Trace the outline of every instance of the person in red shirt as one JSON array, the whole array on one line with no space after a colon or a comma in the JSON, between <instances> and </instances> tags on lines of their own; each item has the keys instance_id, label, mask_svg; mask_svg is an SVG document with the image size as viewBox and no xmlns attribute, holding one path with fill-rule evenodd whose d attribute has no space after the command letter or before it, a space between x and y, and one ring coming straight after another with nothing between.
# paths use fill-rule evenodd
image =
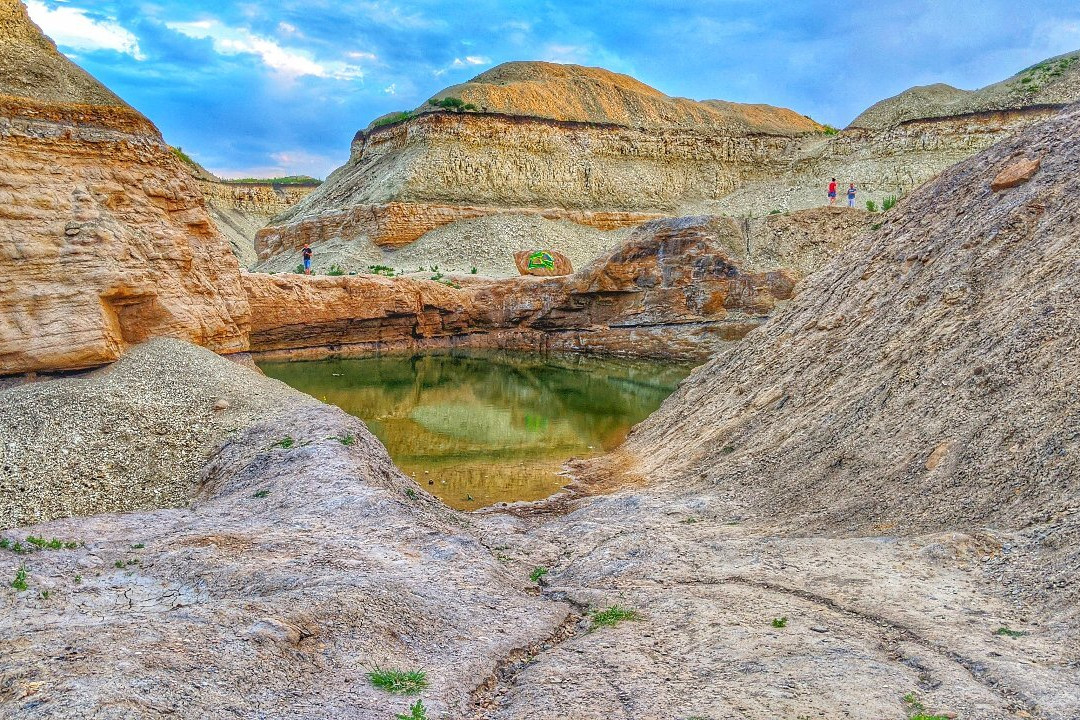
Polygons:
<instances>
[{"instance_id":1,"label":"person in red shirt","mask_svg":"<svg viewBox=\"0 0 1080 720\"><path fill-rule=\"evenodd\" d=\"M837 183L836 178L832 178L832 179L828 186L828 196L829 200L828 203L831 207L831 205L835 205L836 201L837 193Z\"/></svg>"}]
</instances>

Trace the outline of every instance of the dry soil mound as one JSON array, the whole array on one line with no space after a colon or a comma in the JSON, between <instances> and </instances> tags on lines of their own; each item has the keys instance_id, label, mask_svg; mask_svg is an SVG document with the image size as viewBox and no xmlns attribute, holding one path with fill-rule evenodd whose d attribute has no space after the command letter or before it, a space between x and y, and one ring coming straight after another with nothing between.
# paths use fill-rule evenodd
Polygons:
<instances>
[{"instance_id":1,"label":"dry soil mound","mask_svg":"<svg viewBox=\"0 0 1080 720\"><path fill-rule=\"evenodd\" d=\"M486 112L549 118L558 120L613 124L646 128L689 128L787 135L822 131L823 127L810 119L791 110L765 105L750 105L719 101L699 102L682 98L672 98L631 77L600 68L529 61L504 63L464 83L447 88L435 95L434 99L456 97ZM420 112L433 110L432 105L418 107Z\"/></svg>"}]
</instances>

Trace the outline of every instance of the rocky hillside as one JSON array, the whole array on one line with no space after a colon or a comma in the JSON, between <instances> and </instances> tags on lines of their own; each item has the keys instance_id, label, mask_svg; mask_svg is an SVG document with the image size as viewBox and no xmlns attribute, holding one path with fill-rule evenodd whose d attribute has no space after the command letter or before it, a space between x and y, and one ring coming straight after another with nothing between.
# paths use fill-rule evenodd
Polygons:
<instances>
[{"instance_id":1,"label":"rocky hillside","mask_svg":"<svg viewBox=\"0 0 1080 720\"><path fill-rule=\"evenodd\" d=\"M877 232L849 247L808 280L798 299L737 347L700 369L632 438L628 448L639 456L647 474L672 478L704 479L724 492L736 494L753 512L801 528L863 532L881 525L909 530L1063 523L1078 531L1080 412L1076 358L1080 352L1080 238L1073 220L1080 210L1079 146L1080 104L946 172L940 179L918 190Z\"/></svg>"},{"instance_id":2,"label":"rocky hillside","mask_svg":"<svg viewBox=\"0 0 1080 720\"><path fill-rule=\"evenodd\" d=\"M537 63L509 63L476 77L469 83L440 92L433 101L453 100L477 109L460 111L428 105L357 133L349 162L333 173L324 185L258 235L260 260L311 243L338 241L396 247L409 244L427 232L454 221L496 213L531 214L610 230L672 213L677 206L689 200L722 197L749 178L772 175L805 136L820 133L824 128L793 112L776 108L673 99L628 77L593 68Z\"/></svg>"},{"instance_id":3,"label":"rocky hillside","mask_svg":"<svg viewBox=\"0 0 1080 720\"><path fill-rule=\"evenodd\" d=\"M805 143L786 168L774 178L753 180L716 202L687 203L681 212L723 212L739 215L760 215L776 209L788 210L824 204L827 180L836 176L842 190L855 182L859 207L871 200L880 208L885 197L901 197L952 165L1051 117L1066 104L1080 100L1080 51L1042 61L1008 79L976 91L964 91L944 84L916 87L871 106L838 135Z\"/></svg>"},{"instance_id":4,"label":"rocky hillside","mask_svg":"<svg viewBox=\"0 0 1080 720\"><path fill-rule=\"evenodd\" d=\"M209 218L199 189L153 125L61 55L29 19L22 4L5 0L0 11L0 75L4 94L0 94L0 210L0 373L99 365L115 359L128 347L153 336L182 337L224 352L245 349L249 310L239 283L238 264Z\"/></svg>"}]
</instances>

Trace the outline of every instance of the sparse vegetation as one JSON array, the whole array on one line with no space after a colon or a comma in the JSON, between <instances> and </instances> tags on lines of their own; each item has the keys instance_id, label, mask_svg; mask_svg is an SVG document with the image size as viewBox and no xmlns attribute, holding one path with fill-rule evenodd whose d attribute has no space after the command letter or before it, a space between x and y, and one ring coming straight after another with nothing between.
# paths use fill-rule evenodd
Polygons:
<instances>
[{"instance_id":1,"label":"sparse vegetation","mask_svg":"<svg viewBox=\"0 0 1080 720\"><path fill-rule=\"evenodd\" d=\"M540 584L543 577L549 573L549 571L546 567L540 566L536 566L529 575L530 580L534 583Z\"/></svg>"},{"instance_id":2,"label":"sparse vegetation","mask_svg":"<svg viewBox=\"0 0 1080 720\"><path fill-rule=\"evenodd\" d=\"M774 210L770 210L769 215L782 214L782 210L778 209L772 209Z\"/></svg>"},{"instance_id":3,"label":"sparse vegetation","mask_svg":"<svg viewBox=\"0 0 1080 720\"><path fill-rule=\"evenodd\" d=\"M474 275L478 274L478 269L476 266L472 266L469 273Z\"/></svg>"},{"instance_id":4,"label":"sparse vegetation","mask_svg":"<svg viewBox=\"0 0 1080 720\"><path fill-rule=\"evenodd\" d=\"M773 618L770 625L774 628L785 628L788 623L788 618L786 616L778 618Z\"/></svg>"},{"instance_id":5,"label":"sparse vegetation","mask_svg":"<svg viewBox=\"0 0 1080 720\"><path fill-rule=\"evenodd\" d=\"M883 225L882 223L876 223L871 226L871 230L875 231L880 230Z\"/></svg>"},{"instance_id":6,"label":"sparse vegetation","mask_svg":"<svg viewBox=\"0 0 1080 720\"><path fill-rule=\"evenodd\" d=\"M312 177L303 175L297 176L287 176L268 178L245 178L224 180L226 184L237 184L241 185L260 184L264 184L284 186L300 186L319 185L322 181Z\"/></svg>"},{"instance_id":7,"label":"sparse vegetation","mask_svg":"<svg viewBox=\"0 0 1080 720\"><path fill-rule=\"evenodd\" d=\"M451 110L456 112L469 111L476 111L480 109L473 104L464 102L462 99L455 97L447 97L437 100L433 98L429 100L429 105L443 109Z\"/></svg>"},{"instance_id":8,"label":"sparse vegetation","mask_svg":"<svg viewBox=\"0 0 1080 720\"><path fill-rule=\"evenodd\" d=\"M172 154L183 162L191 166L195 166L197 165L193 159L189 156L179 147L169 147Z\"/></svg>"},{"instance_id":9,"label":"sparse vegetation","mask_svg":"<svg viewBox=\"0 0 1080 720\"><path fill-rule=\"evenodd\" d=\"M896 205L897 201L897 197L895 195L891 195L886 197L882 200L882 210L887 211Z\"/></svg>"},{"instance_id":10,"label":"sparse vegetation","mask_svg":"<svg viewBox=\"0 0 1080 720\"><path fill-rule=\"evenodd\" d=\"M836 127L826 124L824 126L823 134L827 136L833 136L838 135L839 131Z\"/></svg>"},{"instance_id":11,"label":"sparse vegetation","mask_svg":"<svg viewBox=\"0 0 1080 720\"><path fill-rule=\"evenodd\" d=\"M701 521L697 516L690 516L680 521L680 524L695 524Z\"/></svg>"},{"instance_id":12,"label":"sparse vegetation","mask_svg":"<svg viewBox=\"0 0 1080 720\"><path fill-rule=\"evenodd\" d=\"M872 213L877 212L877 206L876 202L872 200L868 200L866 203L866 207L868 211Z\"/></svg>"},{"instance_id":13,"label":"sparse vegetation","mask_svg":"<svg viewBox=\"0 0 1080 720\"><path fill-rule=\"evenodd\" d=\"M434 276L433 274L430 279L434 281L438 281L442 280L445 276L441 273L436 271L435 272Z\"/></svg>"},{"instance_id":14,"label":"sparse vegetation","mask_svg":"<svg viewBox=\"0 0 1080 720\"><path fill-rule=\"evenodd\" d=\"M636 621L641 619L640 614L635 610L624 608L618 605L613 605L604 610L596 610L591 613L591 622L590 631L598 629L602 627L613 627L623 621Z\"/></svg>"},{"instance_id":15,"label":"sparse vegetation","mask_svg":"<svg viewBox=\"0 0 1080 720\"><path fill-rule=\"evenodd\" d=\"M375 120L372 124L372 128L383 127L403 122L414 117L414 113L411 111L401 111Z\"/></svg>"},{"instance_id":16,"label":"sparse vegetation","mask_svg":"<svg viewBox=\"0 0 1080 720\"><path fill-rule=\"evenodd\" d=\"M946 715L926 714L924 705L913 692L908 692L903 698L903 702L908 706L909 720L949 720Z\"/></svg>"},{"instance_id":17,"label":"sparse vegetation","mask_svg":"<svg viewBox=\"0 0 1080 720\"><path fill-rule=\"evenodd\" d=\"M414 500L418 499L418 495L413 488L406 489L404 494L411 499Z\"/></svg>"},{"instance_id":18,"label":"sparse vegetation","mask_svg":"<svg viewBox=\"0 0 1080 720\"><path fill-rule=\"evenodd\" d=\"M1019 89L1026 94L1035 94L1047 83L1062 75L1080 61L1080 54L1054 60L1044 61L1021 72L1019 80Z\"/></svg>"},{"instance_id":19,"label":"sparse vegetation","mask_svg":"<svg viewBox=\"0 0 1080 720\"><path fill-rule=\"evenodd\" d=\"M381 275L387 277L393 277L402 274L400 271L396 272L392 267L381 265L370 265L368 269L371 274Z\"/></svg>"},{"instance_id":20,"label":"sparse vegetation","mask_svg":"<svg viewBox=\"0 0 1080 720\"><path fill-rule=\"evenodd\" d=\"M346 274L346 271L338 264L332 264L329 269L326 273L329 276L341 276Z\"/></svg>"},{"instance_id":21,"label":"sparse vegetation","mask_svg":"<svg viewBox=\"0 0 1080 720\"><path fill-rule=\"evenodd\" d=\"M397 714L396 716L397 720L427 720L426 710L421 700L417 700L414 704L410 706L408 714Z\"/></svg>"},{"instance_id":22,"label":"sparse vegetation","mask_svg":"<svg viewBox=\"0 0 1080 720\"><path fill-rule=\"evenodd\" d=\"M48 540L42 537L28 536L26 542L42 550L77 549L78 543L74 541L62 541L55 538Z\"/></svg>"},{"instance_id":23,"label":"sparse vegetation","mask_svg":"<svg viewBox=\"0 0 1080 720\"><path fill-rule=\"evenodd\" d=\"M17 591L24 591L28 589L27 576L27 572L25 566L21 566L17 569L15 577L11 584L11 586Z\"/></svg>"},{"instance_id":24,"label":"sparse vegetation","mask_svg":"<svg viewBox=\"0 0 1080 720\"><path fill-rule=\"evenodd\" d=\"M351 434L347 434L342 436L336 436L334 439L344 446L350 446L354 445L356 441L356 437Z\"/></svg>"},{"instance_id":25,"label":"sparse vegetation","mask_svg":"<svg viewBox=\"0 0 1080 720\"><path fill-rule=\"evenodd\" d=\"M294 439L290 435L285 437L272 445L273 448L289 449L293 447L295 443Z\"/></svg>"},{"instance_id":26,"label":"sparse vegetation","mask_svg":"<svg viewBox=\"0 0 1080 720\"><path fill-rule=\"evenodd\" d=\"M50 595L50 591L46 589L47 590L40 590L39 595L40 599L44 600L48 600L48 599Z\"/></svg>"},{"instance_id":27,"label":"sparse vegetation","mask_svg":"<svg viewBox=\"0 0 1080 720\"><path fill-rule=\"evenodd\" d=\"M78 584L82 582L82 578L81 574L76 574L74 577L74 581L77 585Z\"/></svg>"},{"instance_id":28,"label":"sparse vegetation","mask_svg":"<svg viewBox=\"0 0 1080 720\"><path fill-rule=\"evenodd\" d=\"M270 493L269 489L262 489L255 492L252 497L258 499L262 499L268 497Z\"/></svg>"},{"instance_id":29,"label":"sparse vegetation","mask_svg":"<svg viewBox=\"0 0 1080 720\"><path fill-rule=\"evenodd\" d=\"M373 686L391 693L408 695L417 694L429 685L424 670L412 670L406 671L381 669L377 665L374 670L368 672L367 676Z\"/></svg>"},{"instance_id":30,"label":"sparse vegetation","mask_svg":"<svg viewBox=\"0 0 1080 720\"><path fill-rule=\"evenodd\" d=\"M723 454L730 454L735 452L735 446L728 445L721 448L720 452Z\"/></svg>"},{"instance_id":31,"label":"sparse vegetation","mask_svg":"<svg viewBox=\"0 0 1080 720\"><path fill-rule=\"evenodd\" d=\"M303 264L301 263L302 264L298 264L294 271L297 274L303 274L305 273Z\"/></svg>"},{"instance_id":32,"label":"sparse vegetation","mask_svg":"<svg viewBox=\"0 0 1080 720\"><path fill-rule=\"evenodd\" d=\"M146 545L142 543L139 543L131 545L131 549L144 549Z\"/></svg>"},{"instance_id":33,"label":"sparse vegetation","mask_svg":"<svg viewBox=\"0 0 1080 720\"><path fill-rule=\"evenodd\" d=\"M994 633L994 635L1015 638L1022 637L1028 635L1028 631L1014 630L1006 626L1000 626Z\"/></svg>"}]
</instances>

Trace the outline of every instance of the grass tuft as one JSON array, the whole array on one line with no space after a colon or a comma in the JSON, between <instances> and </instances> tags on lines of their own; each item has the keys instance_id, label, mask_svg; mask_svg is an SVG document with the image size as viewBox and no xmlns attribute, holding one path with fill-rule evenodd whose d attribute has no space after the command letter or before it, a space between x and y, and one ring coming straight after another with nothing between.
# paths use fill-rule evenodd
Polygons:
<instances>
[{"instance_id":1,"label":"grass tuft","mask_svg":"<svg viewBox=\"0 0 1080 720\"><path fill-rule=\"evenodd\" d=\"M993 634L997 636L1003 636L1013 638L1023 637L1030 634L1026 631L1009 629L1007 626L1000 626Z\"/></svg>"},{"instance_id":2,"label":"grass tuft","mask_svg":"<svg viewBox=\"0 0 1080 720\"><path fill-rule=\"evenodd\" d=\"M550 572L546 567L540 566L536 566L532 571L529 576L530 580L535 583L539 584L542 578Z\"/></svg>"},{"instance_id":3,"label":"grass tuft","mask_svg":"<svg viewBox=\"0 0 1080 720\"><path fill-rule=\"evenodd\" d=\"M604 610L596 610L591 613L591 623L590 630L595 630L602 627L613 627L623 621L636 621L641 620L641 615L636 611L631 609L623 608L617 605L614 605Z\"/></svg>"},{"instance_id":4,"label":"grass tuft","mask_svg":"<svg viewBox=\"0 0 1080 720\"><path fill-rule=\"evenodd\" d=\"M271 491L267 489L262 489L255 492L252 497L258 499L262 499L268 497Z\"/></svg>"},{"instance_id":5,"label":"grass tuft","mask_svg":"<svg viewBox=\"0 0 1080 720\"><path fill-rule=\"evenodd\" d=\"M291 436L287 436L271 446L274 448L289 449L293 447L295 443L295 441Z\"/></svg>"},{"instance_id":6,"label":"grass tuft","mask_svg":"<svg viewBox=\"0 0 1080 720\"><path fill-rule=\"evenodd\" d=\"M772 619L771 623L772 627L777 628L785 628L788 623L788 619L785 615L785 617L776 618Z\"/></svg>"},{"instance_id":7,"label":"grass tuft","mask_svg":"<svg viewBox=\"0 0 1080 720\"><path fill-rule=\"evenodd\" d=\"M27 576L27 572L25 566L21 566L17 569L15 577L11 585L16 591L24 591L28 589Z\"/></svg>"},{"instance_id":8,"label":"grass tuft","mask_svg":"<svg viewBox=\"0 0 1080 720\"><path fill-rule=\"evenodd\" d=\"M373 686L391 693L408 695L417 694L429 685L424 670L412 670L406 671L382 669L376 666L374 670L370 671L367 675Z\"/></svg>"},{"instance_id":9,"label":"grass tuft","mask_svg":"<svg viewBox=\"0 0 1080 720\"><path fill-rule=\"evenodd\" d=\"M397 714L396 716L397 720L427 720L426 708L424 706L421 700L417 700L414 704L410 706L408 714Z\"/></svg>"}]
</instances>

